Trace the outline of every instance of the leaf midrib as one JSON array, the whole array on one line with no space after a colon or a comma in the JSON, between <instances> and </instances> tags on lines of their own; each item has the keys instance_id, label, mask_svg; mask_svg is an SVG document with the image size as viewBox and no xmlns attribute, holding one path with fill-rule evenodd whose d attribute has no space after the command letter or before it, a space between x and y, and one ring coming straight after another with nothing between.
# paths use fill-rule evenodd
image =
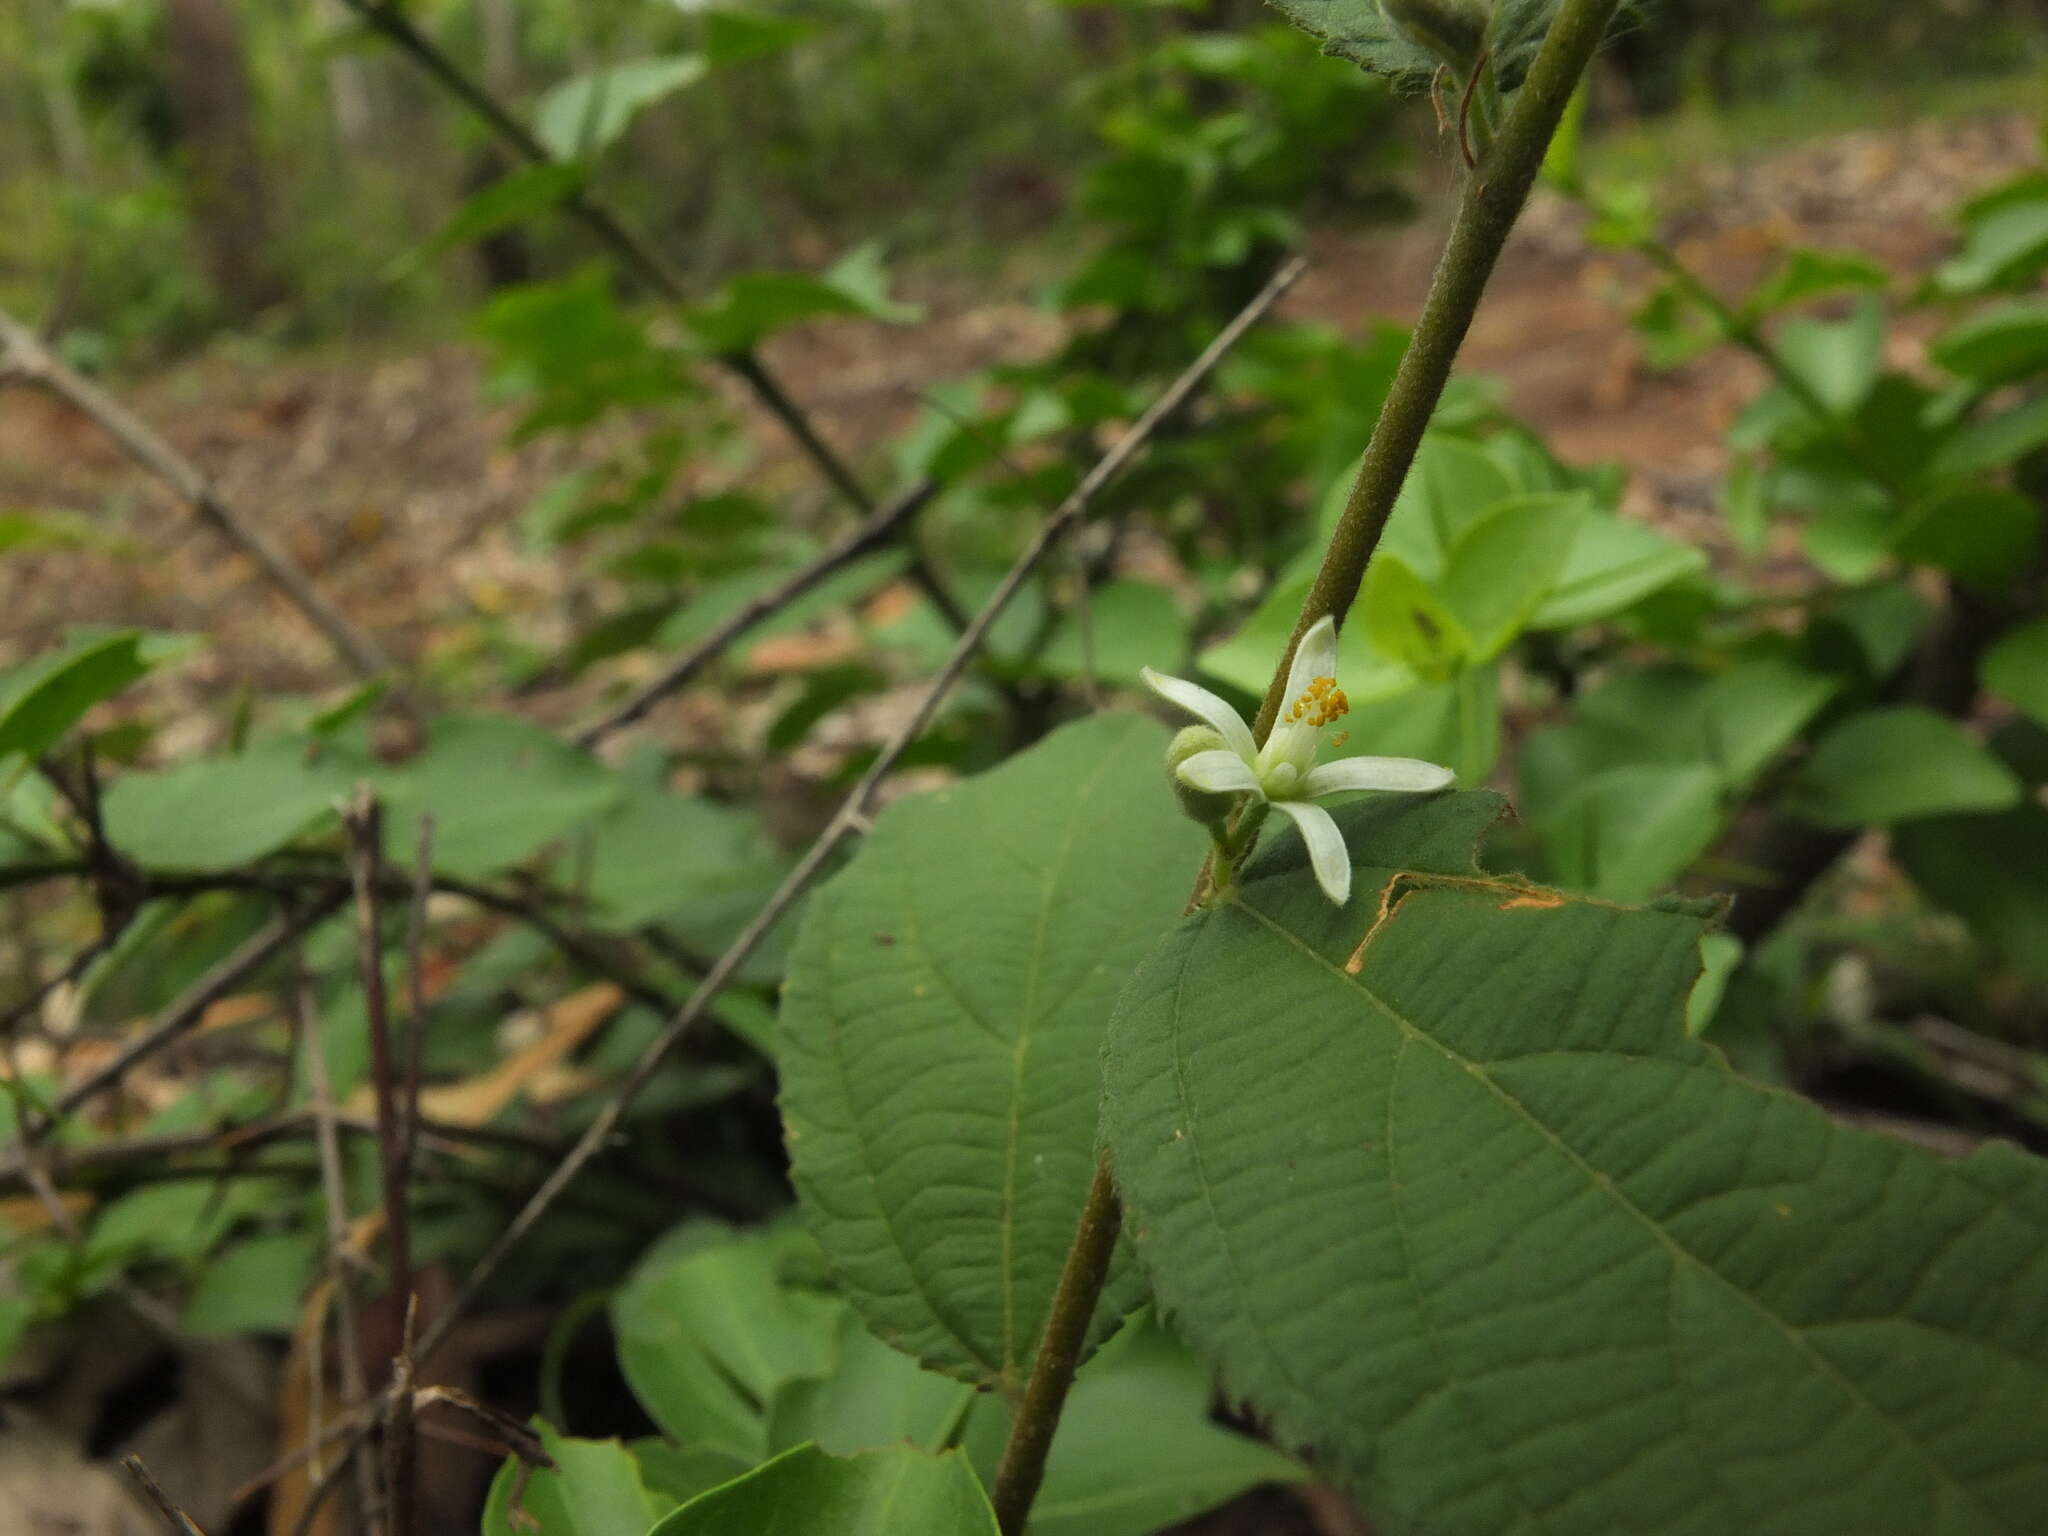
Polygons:
<instances>
[{"instance_id":1,"label":"leaf midrib","mask_svg":"<svg viewBox=\"0 0 2048 1536\"><path fill-rule=\"evenodd\" d=\"M1075 833L1082 815L1112 763L1112 753L1102 753L1092 775L1082 783L1065 824L1057 852L1041 876L1039 914L1032 947L1025 997L1019 1011L1017 1035L1012 1054L1012 1071L1000 1222L1000 1266L1003 1313L1002 1385L1007 1394L1019 1391L1014 1375L1020 1362L1016 1350L1014 1221L1025 1063L1034 1034L1036 1006L1053 906L1052 895L1074 847Z\"/></svg>"},{"instance_id":2,"label":"leaf midrib","mask_svg":"<svg viewBox=\"0 0 2048 1536\"><path fill-rule=\"evenodd\" d=\"M1370 1002L1409 1039L1421 1043L1474 1077L1583 1176L1587 1183L1642 1226L1676 1258L1719 1285L1777 1330L1794 1350L1888 1430L1928 1468L1938 1486L1954 1490L2001 1529L2011 1529L1996 1512L1987 1507L1975 1489L1957 1480L1921 1441L1815 1350L1799 1329L1682 1244L1623 1192L1613 1177L1601 1173L1491 1076L1487 1069L1448 1046L1406 1016L1358 976L1347 972L1265 913L1232 894L1227 899L1234 908L1246 914ZM1398 914L1398 904L1367 938L1366 954ZM1681 1061L1671 1063L1684 1070L1701 1070Z\"/></svg>"}]
</instances>

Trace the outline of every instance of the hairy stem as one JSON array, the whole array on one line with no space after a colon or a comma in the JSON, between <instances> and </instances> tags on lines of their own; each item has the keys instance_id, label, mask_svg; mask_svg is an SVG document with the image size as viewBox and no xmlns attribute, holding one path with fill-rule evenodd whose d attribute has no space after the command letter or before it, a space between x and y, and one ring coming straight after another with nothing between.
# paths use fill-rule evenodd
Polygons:
<instances>
[{"instance_id":1,"label":"hairy stem","mask_svg":"<svg viewBox=\"0 0 2048 1536\"><path fill-rule=\"evenodd\" d=\"M1382 410L1342 515L1267 692L1253 734L1263 743L1282 704L1293 651L1306 631L1326 613L1341 623L1356 594L1508 234L1521 210L1573 91L1619 0L1564 0L1542 48L1497 135L1468 181L1413 338ZM992 1498L1003 1536L1022 1536L1043 1475L1045 1462L1103 1288L1122 1217L1107 1154L1099 1161L998 1472ZM1190 910L1209 883L1211 866L1204 864Z\"/></svg>"},{"instance_id":2,"label":"hairy stem","mask_svg":"<svg viewBox=\"0 0 2048 1536\"><path fill-rule=\"evenodd\" d=\"M1041 1483L1049 1450L1107 1275L1121 1226L1121 1210L1107 1158L1098 1162L1073 1241L1064 1264L1032 1370L998 1469L992 1500L1003 1536L1021 1536Z\"/></svg>"},{"instance_id":3,"label":"hairy stem","mask_svg":"<svg viewBox=\"0 0 2048 1536\"><path fill-rule=\"evenodd\" d=\"M1326 614L1341 623L1353 602L1504 244L1523 206L1577 82L1616 9L1619 0L1564 0L1542 47L1492 143L1471 174L1422 311L1289 644L1261 706L1254 733L1263 741L1281 707L1291 653L1309 627Z\"/></svg>"}]
</instances>

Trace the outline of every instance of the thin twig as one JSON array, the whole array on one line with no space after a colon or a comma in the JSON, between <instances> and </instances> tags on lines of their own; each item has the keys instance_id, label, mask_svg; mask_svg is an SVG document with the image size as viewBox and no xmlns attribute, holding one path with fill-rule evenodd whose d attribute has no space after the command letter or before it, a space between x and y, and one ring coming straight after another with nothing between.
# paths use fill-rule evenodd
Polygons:
<instances>
[{"instance_id":1,"label":"thin twig","mask_svg":"<svg viewBox=\"0 0 2048 1536\"><path fill-rule=\"evenodd\" d=\"M1255 733L1262 738L1270 730L1284 700L1287 661L1310 625L1327 614L1341 624L1355 596L1500 254L1526 200L1571 93L1620 0L1564 0L1496 138L1470 176L1414 332L1383 405L1337 527L1327 547L1279 669L1261 705Z\"/></svg>"},{"instance_id":2,"label":"thin twig","mask_svg":"<svg viewBox=\"0 0 2048 1536\"><path fill-rule=\"evenodd\" d=\"M391 0L344 0L348 7L472 110L511 148L530 163L558 163L552 152L480 82L415 25ZM824 440L811 420L753 349L716 353L719 362L749 387L831 486L864 516L873 515L878 505L843 458ZM644 286L673 303L685 304L690 298L687 284L647 241L583 188L565 196L561 205L608 247ZM903 539L912 556L908 574L956 633L964 630L968 617L908 534Z\"/></svg>"},{"instance_id":3,"label":"thin twig","mask_svg":"<svg viewBox=\"0 0 2048 1536\"><path fill-rule=\"evenodd\" d=\"M388 671L392 664L375 642L349 623L316 589L307 575L280 546L228 504L203 474L128 409L55 356L30 329L0 309L0 363L14 374L54 393L90 417L135 460L162 480L202 518L253 560L269 579L324 636L351 670L364 678Z\"/></svg>"},{"instance_id":4,"label":"thin twig","mask_svg":"<svg viewBox=\"0 0 2048 1536\"><path fill-rule=\"evenodd\" d=\"M29 1167L43 1169L53 1180L68 1181L100 1171L118 1171L135 1164L161 1165L188 1153L213 1151L239 1153L273 1142L317 1134L316 1110L310 1106L244 1122L195 1131L147 1135L68 1146L56 1142L39 1149L37 1157L0 1163L0 1191L29 1188ZM453 1155L457 1147L515 1151L553 1163L564 1149L553 1140L495 1127L473 1127L421 1116L421 1144ZM336 1132L374 1140L375 1121L338 1112L331 1117ZM207 1169L207 1176L216 1176L218 1169Z\"/></svg>"},{"instance_id":5,"label":"thin twig","mask_svg":"<svg viewBox=\"0 0 2048 1536\"><path fill-rule=\"evenodd\" d=\"M577 746L591 748L619 729L642 718L656 703L681 689L731 645L770 616L786 608L831 575L894 538L899 528L928 502L937 486L927 479L871 515L800 570L769 591L751 599L678 656L658 675L605 715L577 731L573 739Z\"/></svg>"},{"instance_id":6,"label":"thin twig","mask_svg":"<svg viewBox=\"0 0 2048 1536\"><path fill-rule=\"evenodd\" d=\"M408 1195L404 1164L404 1135L398 1103L401 1087L393 1041L381 941L382 810L367 782L358 784L344 821L354 890L358 967L366 1015L371 1074L375 1101L388 1252L389 1290L403 1310L413 1292Z\"/></svg>"},{"instance_id":7,"label":"thin twig","mask_svg":"<svg viewBox=\"0 0 2048 1536\"><path fill-rule=\"evenodd\" d=\"M323 1187L328 1259L327 1282L336 1324L340 1375L345 1409L354 1411L367 1401L369 1393L363 1370L355 1301L355 1279L349 1244L350 1219L337 1122L320 1015L301 956L295 966L294 991L301 1027ZM366 1521L375 1503L375 1489L367 1459L358 1458L359 1498ZM325 1369L323 1357L317 1351L309 1363L309 1388L317 1405ZM309 1447L317 1451L324 1433L316 1411L309 1426ZM324 1473L314 1454L312 1470L316 1478Z\"/></svg>"},{"instance_id":8,"label":"thin twig","mask_svg":"<svg viewBox=\"0 0 2048 1536\"><path fill-rule=\"evenodd\" d=\"M557 948L566 959L617 985L636 1001L664 1014L673 1010L680 1000L619 959L612 938L566 927L542 907L550 892L528 895L438 873L433 878L433 891L453 894L533 928ZM349 875L330 865L307 868L276 865L198 874L139 871L136 896L139 902L184 898L219 891L256 891L283 897L329 901L337 908L350 894ZM73 859L36 866L36 879L90 878L91 868L86 860ZM387 875L380 878L379 894L392 899L409 899L413 886L402 877ZM39 998L12 1006L0 1022L13 1018L17 1009L33 1009ZM0 870L0 889L7 887L9 871Z\"/></svg>"},{"instance_id":9,"label":"thin twig","mask_svg":"<svg viewBox=\"0 0 2048 1536\"><path fill-rule=\"evenodd\" d=\"M428 1007L425 971L425 942L429 899L433 890L432 858L434 821L430 813L420 815L414 884L407 925L406 960L408 1018L400 1116L404 1132L402 1144L402 1176L410 1182L418 1142L424 1039Z\"/></svg>"},{"instance_id":10,"label":"thin twig","mask_svg":"<svg viewBox=\"0 0 2048 1536\"><path fill-rule=\"evenodd\" d=\"M824 831L634 1065L575 1146L471 1268L465 1282L428 1329L422 1341L421 1358L428 1357L512 1251L604 1145L624 1115L672 1051L865 817L877 789L925 728L1010 601L1060 539L1081 519L1096 496L1140 453L1161 424L1181 409L1226 355L1303 273L1306 262L1290 259L1193 362L1118 440L1044 523L968 627L913 712L880 752Z\"/></svg>"},{"instance_id":11,"label":"thin twig","mask_svg":"<svg viewBox=\"0 0 2048 1536\"><path fill-rule=\"evenodd\" d=\"M163 1517L169 1529L177 1536L205 1536L205 1532L172 1501L139 1457L131 1454L122 1458L122 1467Z\"/></svg>"},{"instance_id":12,"label":"thin twig","mask_svg":"<svg viewBox=\"0 0 2048 1536\"><path fill-rule=\"evenodd\" d=\"M386 1484L386 1506L390 1536L418 1536L417 1513L417 1461L415 1373L416 1354L417 1294L406 1295L400 1347L394 1359L389 1408L384 1423L384 1453Z\"/></svg>"},{"instance_id":13,"label":"thin twig","mask_svg":"<svg viewBox=\"0 0 2048 1536\"><path fill-rule=\"evenodd\" d=\"M667 1058L848 838L865 827L872 794L925 727L1015 593L1099 494L1189 400L1232 348L1300 277L1307 264L1299 258L1289 260L1101 459L1048 518L958 641L911 717L886 744L827 827L642 1054L588 1128L470 1270L466 1280L422 1336L416 1359L429 1359L512 1252L609 1141L621 1119ZM332 1472L311 1491L309 1507L293 1536L305 1536L313 1514L335 1486ZM375 1418L364 1414L347 1433L351 1447L362 1444L372 1430Z\"/></svg>"},{"instance_id":14,"label":"thin twig","mask_svg":"<svg viewBox=\"0 0 2048 1536\"><path fill-rule=\"evenodd\" d=\"M195 1027L209 1007L341 906L342 896L338 890L278 916L205 974L109 1060L56 1097L54 1116L61 1118L121 1079L137 1062L161 1050ZM40 1135L45 1126L24 1121L24 1138Z\"/></svg>"}]
</instances>

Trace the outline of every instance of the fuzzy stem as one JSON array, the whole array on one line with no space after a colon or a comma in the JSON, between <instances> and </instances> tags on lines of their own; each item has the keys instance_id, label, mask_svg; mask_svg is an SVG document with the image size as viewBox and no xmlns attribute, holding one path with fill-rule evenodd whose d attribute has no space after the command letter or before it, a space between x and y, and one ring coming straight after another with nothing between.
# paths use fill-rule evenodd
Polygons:
<instances>
[{"instance_id":1,"label":"fuzzy stem","mask_svg":"<svg viewBox=\"0 0 2048 1536\"><path fill-rule=\"evenodd\" d=\"M1262 741L1280 711L1291 654L1308 627L1327 614L1341 623L1353 601L1501 251L1530 190L1573 91L1617 7L1618 0L1565 0L1495 139L1471 175L1422 312L1284 656L1262 704L1254 733Z\"/></svg>"},{"instance_id":2,"label":"fuzzy stem","mask_svg":"<svg viewBox=\"0 0 2048 1536\"><path fill-rule=\"evenodd\" d=\"M1341 623L1354 598L1501 250L1532 185L1576 85L1615 10L1619 0L1565 0L1492 146L1466 184L1457 217L1414 334L1382 411L1344 511L1267 692L1253 734L1263 743L1282 704L1293 651L1306 631L1326 613ZM1046 1458L1106 1279L1122 1216L1107 1154L1100 1159L1058 1284L1041 1343L1001 1460L992 1499L1003 1536L1022 1536L1043 1475ZM1196 897L1209 883L1206 865Z\"/></svg>"}]
</instances>

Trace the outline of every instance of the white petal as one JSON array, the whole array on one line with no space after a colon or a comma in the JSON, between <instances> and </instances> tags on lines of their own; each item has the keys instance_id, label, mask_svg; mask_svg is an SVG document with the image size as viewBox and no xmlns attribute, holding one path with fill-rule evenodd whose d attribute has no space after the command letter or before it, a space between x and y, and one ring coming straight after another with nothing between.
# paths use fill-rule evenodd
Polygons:
<instances>
[{"instance_id":1,"label":"white petal","mask_svg":"<svg viewBox=\"0 0 2048 1536\"><path fill-rule=\"evenodd\" d=\"M1447 787L1455 776L1452 770L1414 758L1361 756L1320 764L1311 769L1304 782L1303 794L1310 799L1347 791L1376 790L1427 793Z\"/></svg>"},{"instance_id":2,"label":"white petal","mask_svg":"<svg viewBox=\"0 0 2048 1536\"><path fill-rule=\"evenodd\" d=\"M1150 668L1143 668L1142 677L1149 688L1170 702L1194 715L1219 732L1228 748L1248 763L1255 757L1256 748L1249 727L1241 716L1223 698L1192 682L1159 673Z\"/></svg>"},{"instance_id":3,"label":"white petal","mask_svg":"<svg viewBox=\"0 0 2048 1536\"><path fill-rule=\"evenodd\" d=\"M1337 658L1336 630L1334 620L1326 614L1306 631L1296 650L1290 666L1285 698L1282 704L1283 718L1288 706L1305 692L1314 679L1320 677L1335 677Z\"/></svg>"},{"instance_id":4,"label":"white petal","mask_svg":"<svg viewBox=\"0 0 2048 1536\"><path fill-rule=\"evenodd\" d=\"M1197 789L1214 792L1257 791L1260 785L1251 768L1242 758L1227 750L1218 749L1196 753L1180 763L1176 771L1182 780Z\"/></svg>"},{"instance_id":5,"label":"white petal","mask_svg":"<svg viewBox=\"0 0 2048 1536\"><path fill-rule=\"evenodd\" d=\"M1343 837L1331 815L1320 807L1297 801L1274 801L1273 806L1291 818L1299 829L1308 850L1314 874L1325 895L1334 903L1342 905L1348 901L1352 871Z\"/></svg>"}]
</instances>

